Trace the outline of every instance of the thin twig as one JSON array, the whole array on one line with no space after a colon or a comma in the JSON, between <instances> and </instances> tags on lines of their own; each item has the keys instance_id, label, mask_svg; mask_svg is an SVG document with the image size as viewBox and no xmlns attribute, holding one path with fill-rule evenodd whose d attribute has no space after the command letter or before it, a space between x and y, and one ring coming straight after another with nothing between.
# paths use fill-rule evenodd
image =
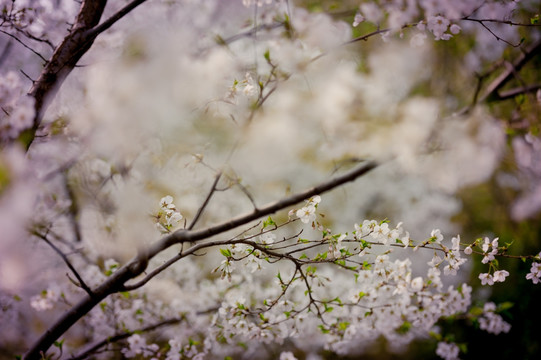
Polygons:
<instances>
[{"instance_id":1,"label":"thin twig","mask_svg":"<svg viewBox=\"0 0 541 360\"><path fill-rule=\"evenodd\" d=\"M132 331L126 332L106 338L94 344L85 350L76 355L71 356L69 359L72 360L81 360L86 358L90 355L98 351L102 347L112 343L118 342L131 336L135 333L142 333L151 331L164 326L173 325L177 324L183 321L184 319L183 317L179 317L166 320L141 328Z\"/></svg>"},{"instance_id":2,"label":"thin twig","mask_svg":"<svg viewBox=\"0 0 541 360\"><path fill-rule=\"evenodd\" d=\"M87 32L91 37L95 37L108 29L138 6L145 2L147 0L135 0L125 6L116 13L102 23Z\"/></svg>"},{"instance_id":3,"label":"thin twig","mask_svg":"<svg viewBox=\"0 0 541 360\"><path fill-rule=\"evenodd\" d=\"M93 291L87 286L85 282L71 263L66 255L56 246L52 242L48 240L46 235L41 234L37 232L33 232L34 235L42 239L60 256L77 279L81 288L91 297L95 296L94 295Z\"/></svg>"},{"instance_id":4,"label":"thin twig","mask_svg":"<svg viewBox=\"0 0 541 360\"><path fill-rule=\"evenodd\" d=\"M541 84L536 84L534 85L528 85L504 91L499 94L499 99L504 100L511 98L513 98L518 95L527 93L531 93L535 92L540 89L541 89Z\"/></svg>"},{"instance_id":5,"label":"thin twig","mask_svg":"<svg viewBox=\"0 0 541 360\"><path fill-rule=\"evenodd\" d=\"M10 33L3 30L0 30L0 32L5 34L9 36L19 43L24 47L32 52L36 55L42 60L46 63L47 61L47 59L39 53L26 44L21 40L14 35Z\"/></svg>"},{"instance_id":6,"label":"thin twig","mask_svg":"<svg viewBox=\"0 0 541 360\"><path fill-rule=\"evenodd\" d=\"M215 179L209 192L205 200L198 210L195 216L190 224L188 228L188 230L192 230L196 224L210 200L213 194L215 193L217 185L221 177L222 173L221 171L220 171L216 174Z\"/></svg>"}]
</instances>

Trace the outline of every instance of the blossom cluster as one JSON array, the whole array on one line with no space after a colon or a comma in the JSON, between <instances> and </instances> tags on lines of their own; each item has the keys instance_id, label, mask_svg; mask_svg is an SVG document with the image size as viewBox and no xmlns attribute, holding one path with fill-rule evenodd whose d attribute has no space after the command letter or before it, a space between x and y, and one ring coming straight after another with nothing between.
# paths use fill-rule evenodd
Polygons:
<instances>
[{"instance_id":1,"label":"blossom cluster","mask_svg":"<svg viewBox=\"0 0 541 360\"><path fill-rule=\"evenodd\" d=\"M434 40L448 40L461 32L462 28L456 23L473 15L478 19L496 21L509 21L519 6L519 1L500 2L496 1L453 1L447 0L425 1L426 0L404 2L399 0L380 2L362 2L353 21L354 27L366 21L381 27L387 26L393 31L401 31L408 26L414 28L411 38L412 45L422 45L427 37L427 32L433 35Z\"/></svg>"},{"instance_id":2,"label":"blossom cluster","mask_svg":"<svg viewBox=\"0 0 541 360\"><path fill-rule=\"evenodd\" d=\"M295 211L295 215L305 224L309 223L313 223L316 218L316 210L318 205L321 201L321 196L314 196L306 201L307 204L302 208Z\"/></svg>"},{"instance_id":3,"label":"blossom cluster","mask_svg":"<svg viewBox=\"0 0 541 360\"><path fill-rule=\"evenodd\" d=\"M507 333L511 330L511 325L503 320L503 319L500 315L496 313L496 305L492 302L487 302L484 306L482 316L478 318L479 324L481 329L493 334Z\"/></svg>"},{"instance_id":4,"label":"blossom cluster","mask_svg":"<svg viewBox=\"0 0 541 360\"><path fill-rule=\"evenodd\" d=\"M531 280L534 284L538 284L541 280L541 262L535 261L531 264L530 272L526 275L526 279ZM537 256L538 259L541 258L541 254L540 252Z\"/></svg>"},{"instance_id":5,"label":"blossom cluster","mask_svg":"<svg viewBox=\"0 0 541 360\"><path fill-rule=\"evenodd\" d=\"M162 233L168 233L172 231L176 226L178 226L183 217L176 207L173 201L173 196L168 195L160 199L160 203L159 201L160 209L155 216L156 226L158 230Z\"/></svg>"},{"instance_id":6,"label":"blossom cluster","mask_svg":"<svg viewBox=\"0 0 541 360\"><path fill-rule=\"evenodd\" d=\"M466 261L462 254L466 245L461 243L460 236L452 238L450 248L446 245L441 231L434 229L427 240L416 244L400 224L391 228L388 223L365 220L361 225L357 224L351 235L344 233L334 235L315 220L304 222L302 216L307 213L314 217L315 211L292 210L304 224L323 232L323 239L318 241L298 238L296 244L283 240L267 241L269 232L236 240L242 242L220 251L226 258L218 270L233 284L242 284L243 275L233 273L236 263L250 264L253 258L270 266L274 262L289 259L298 265L297 270L282 266L277 276L278 289L273 293L267 287L263 297L255 291L244 291L222 303L216 323L220 334L231 343L256 338L263 342L280 341L287 337L294 339L301 334L313 333L312 327L320 327L327 348L339 353L347 353L351 346L360 342L367 344L381 335L397 346L407 344L416 336L433 331L439 319L458 314L477 317L482 329L495 334L509 331L510 327L495 310L494 304L488 303L480 316L467 312L471 304L472 288L467 285L445 287L442 275L453 276ZM436 253L429 263L426 275L414 277L410 260L391 259L392 253L400 249L431 249ZM459 348L456 344L442 341L438 345L437 354L446 359L458 359ZM347 273L329 273L324 265L330 263L340 264L351 272L356 281L352 283L347 281ZM319 298L325 294L315 286L331 285L331 278L334 300ZM273 251L267 252L256 244L272 245L274 249L286 249L282 258ZM304 314L309 309L319 314L319 321L308 321ZM308 255L308 249L327 246L329 251ZM503 270L494 274L502 282L505 278ZM287 255L299 252L303 255L293 260ZM263 266L256 266L251 273L255 276ZM306 208L315 201L311 198ZM322 200L317 196L317 205Z\"/></svg>"}]
</instances>

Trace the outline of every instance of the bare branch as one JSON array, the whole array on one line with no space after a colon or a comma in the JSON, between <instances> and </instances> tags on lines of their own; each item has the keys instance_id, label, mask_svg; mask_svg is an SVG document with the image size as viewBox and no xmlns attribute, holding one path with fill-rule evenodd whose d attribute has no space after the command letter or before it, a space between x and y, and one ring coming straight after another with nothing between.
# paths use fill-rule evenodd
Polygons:
<instances>
[{"instance_id":1,"label":"bare branch","mask_svg":"<svg viewBox=\"0 0 541 360\"><path fill-rule=\"evenodd\" d=\"M20 139L28 148L34 139L36 131L49 102L54 96L65 79L73 69L82 56L89 50L93 43L95 36L89 35L88 31L98 24L106 4L108 0L84 0L82 3L74 25L70 32L56 49L51 58L30 90L29 95L35 98L35 114L33 127L21 134Z\"/></svg>"},{"instance_id":2,"label":"bare branch","mask_svg":"<svg viewBox=\"0 0 541 360\"><path fill-rule=\"evenodd\" d=\"M120 10L105 21L88 32L89 36L95 37L108 29L118 21L138 6L145 2L147 0L135 0L128 4Z\"/></svg>"},{"instance_id":3,"label":"bare branch","mask_svg":"<svg viewBox=\"0 0 541 360\"><path fill-rule=\"evenodd\" d=\"M220 170L216 176L210 191L209 192L205 200L201 206L198 210L195 216L190 224L188 228L188 230L192 230L195 225L199 219L204 210L208 204L212 196L216 190L217 185L221 177L222 173Z\"/></svg>"},{"instance_id":4,"label":"bare branch","mask_svg":"<svg viewBox=\"0 0 541 360\"><path fill-rule=\"evenodd\" d=\"M498 91L505 85L513 78L514 73L518 72L522 67L538 53L541 51L541 41L540 39L528 48L524 50L522 54L512 63L512 66L507 69L488 85L487 89L484 94L480 101L489 101L492 99L499 99Z\"/></svg>"},{"instance_id":5,"label":"bare branch","mask_svg":"<svg viewBox=\"0 0 541 360\"><path fill-rule=\"evenodd\" d=\"M26 44L21 40L19 39L14 35L10 33L3 30L0 30L0 32L9 36L13 39L19 43L24 47L29 50L45 62L47 62L47 59L46 59L39 53Z\"/></svg>"},{"instance_id":6,"label":"bare branch","mask_svg":"<svg viewBox=\"0 0 541 360\"><path fill-rule=\"evenodd\" d=\"M350 182L367 173L378 165L374 162L369 162L349 172L304 191L294 194L249 213L205 229L197 231L182 229L164 237L147 248L142 250L132 260L112 274L105 282L93 290L93 296L87 295L77 304L59 318L33 345L24 356L24 359L40 359L42 353L46 352L54 342L76 322L84 316L102 300L113 293L124 291L132 287L124 286L127 281L135 278L145 271L149 260L164 250L176 244L200 241L247 224L259 218L276 212L300 202L317 194L322 194L346 183ZM210 247L214 243L204 243L192 247L182 254L183 256L193 253L201 247ZM217 242L213 245L222 244Z\"/></svg>"},{"instance_id":7,"label":"bare branch","mask_svg":"<svg viewBox=\"0 0 541 360\"><path fill-rule=\"evenodd\" d=\"M533 93L540 89L541 89L541 84L536 84L534 85L530 85L514 88L509 90L503 91L499 94L499 99L502 100L513 98L518 95L528 93Z\"/></svg>"},{"instance_id":8,"label":"bare branch","mask_svg":"<svg viewBox=\"0 0 541 360\"><path fill-rule=\"evenodd\" d=\"M46 235L41 234L37 232L33 232L34 235L40 238L44 241L60 256L77 279L79 285L91 298L94 294L71 263L68 258L58 247L48 240Z\"/></svg>"},{"instance_id":9,"label":"bare branch","mask_svg":"<svg viewBox=\"0 0 541 360\"><path fill-rule=\"evenodd\" d=\"M365 41L374 36L380 34L389 32L392 29L388 28L384 28L386 29L377 29L377 30L359 37L353 39L348 41L349 42L344 43L344 45L350 44L361 41Z\"/></svg>"},{"instance_id":10,"label":"bare branch","mask_svg":"<svg viewBox=\"0 0 541 360\"><path fill-rule=\"evenodd\" d=\"M508 20L488 19L481 19L471 18L470 16L466 16L461 19L462 20L471 21L481 23L485 22L502 24L514 26L527 27L541 27L541 24L523 23L519 23Z\"/></svg>"},{"instance_id":11,"label":"bare branch","mask_svg":"<svg viewBox=\"0 0 541 360\"><path fill-rule=\"evenodd\" d=\"M188 241L193 242L213 236L246 224L261 217L272 214L283 209L296 204L317 194L322 194L348 182L353 181L359 177L366 174L378 165L374 162L368 162L349 172L309 189L292 195L275 202L254 210L253 212L238 217L217 225L201 230L182 235L176 232L163 239L167 243L171 242L172 244L184 241Z\"/></svg>"},{"instance_id":12,"label":"bare branch","mask_svg":"<svg viewBox=\"0 0 541 360\"><path fill-rule=\"evenodd\" d=\"M76 355L69 358L71 360L81 360L86 358L92 354L96 352L102 347L106 346L106 345L120 341L129 337L135 333L142 333L149 332L156 329L166 326L178 324L184 320L183 316L182 317L174 318L165 320L142 328L109 337L106 338L94 344L85 350Z\"/></svg>"}]
</instances>

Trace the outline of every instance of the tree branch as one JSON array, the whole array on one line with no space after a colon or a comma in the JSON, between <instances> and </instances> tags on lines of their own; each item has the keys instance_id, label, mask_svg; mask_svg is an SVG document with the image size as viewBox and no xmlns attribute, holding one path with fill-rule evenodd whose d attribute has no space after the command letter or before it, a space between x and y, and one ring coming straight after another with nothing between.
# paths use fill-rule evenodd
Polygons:
<instances>
[{"instance_id":1,"label":"tree branch","mask_svg":"<svg viewBox=\"0 0 541 360\"><path fill-rule=\"evenodd\" d=\"M502 100L513 98L518 95L527 93L531 93L535 92L540 89L541 89L541 84L537 84L533 85L529 85L515 88L509 90L503 91L499 94L499 99Z\"/></svg>"},{"instance_id":2,"label":"tree branch","mask_svg":"<svg viewBox=\"0 0 541 360\"><path fill-rule=\"evenodd\" d=\"M74 25L71 30L54 52L50 60L42 71L39 77L30 90L29 95L35 98L35 115L32 129L23 132L18 139L27 148L31 145L38 127L40 124L44 113L49 103L55 95L65 79L71 72L83 55L89 50L97 36L102 32L106 30L132 10L146 0L136 0L127 5L99 26L98 25L104 10L107 0L84 0L82 3Z\"/></svg>"},{"instance_id":3,"label":"tree branch","mask_svg":"<svg viewBox=\"0 0 541 360\"><path fill-rule=\"evenodd\" d=\"M346 183L350 182L367 173L378 165L374 162L368 162L349 172L304 191L297 193L265 206L250 213L210 227L197 231L182 229L162 238L146 249L141 250L132 260L112 274L105 282L93 290L93 296L86 295L80 302L65 313L36 341L23 357L25 359L41 359L43 353L47 351L54 342L74 324L105 298L111 294L129 289L125 284L128 280L133 279L143 273L151 259L159 253L173 245L186 242L194 242L208 238L249 223L259 218L276 212L300 202L317 194L322 194ZM197 247L193 246L190 250Z\"/></svg>"},{"instance_id":4,"label":"tree branch","mask_svg":"<svg viewBox=\"0 0 541 360\"><path fill-rule=\"evenodd\" d=\"M198 210L195 216L190 224L188 228L188 230L192 230L193 228L196 224L210 200L215 191L220 178L221 178L222 173L220 170L216 176L210 191L209 192L205 200Z\"/></svg>"},{"instance_id":5,"label":"tree branch","mask_svg":"<svg viewBox=\"0 0 541 360\"><path fill-rule=\"evenodd\" d=\"M512 64L512 66L507 69L488 85L487 89L484 94L480 100L481 102L493 100L500 100L500 96L497 92L512 79L515 73L519 71L525 64L541 51L541 40L538 40L523 52Z\"/></svg>"},{"instance_id":6,"label":"tree branch","mask_svg":"<svg viewBox=\"0 0 541 360\"><path fill-rule=\"evenodd\" d=\"M108 0L84 0L82 3L74 25L68 34L54 52L51 58L30 90L29 95L35 98L35 115L32 128L24 132L20 135L19 140L28 148L34 139L36 131L41 121L48 104L52 99L65 79L73 69L82 56L89 50L93 43L95 37L89 35L88 31L98 24L106 4Z\"/></svg>"},{"instance_id":7,"label":"tree branch","mask_svg":"<svg viewBox=\"0 0 541 360\"><path fill-rule=\"evenodd\" d=\"M94 28L88 32L89 36L97 37L100 34L108 29L118 21L138 6L148 0L134 0L102 23Z\"/></svg>"},{"instance_id":8,"label":"tree branch","mask_svg":"<svg viewBox=\"0 0 541 360\"><path fill-rule=\"evenodd\" d=\"M91 297L94 295L92 291L86 284L80 275L64 253L56 246L49 240L48 240L46 236L36 232L32 233L46 242L63 260L74 275L79 283L78 285Z\"/></svg>"},{"instance_id":9,"label":"tree branch","mask_svg":"<svg viewBox=\"0 0 541 360\"><path fill-rule=\"evenodd\" d=\"M165 320L142 328L109 337L106 338L96 343L85 350L76 355L71 356L68 360L81 360L86 358L90 355L95 352L102 347L107 345L127 338L131 336L135 333L142 333L151 331L164 326L173 325L177 324L183 321L185 319L182 317Z\"/></svg>"}]
</instances>

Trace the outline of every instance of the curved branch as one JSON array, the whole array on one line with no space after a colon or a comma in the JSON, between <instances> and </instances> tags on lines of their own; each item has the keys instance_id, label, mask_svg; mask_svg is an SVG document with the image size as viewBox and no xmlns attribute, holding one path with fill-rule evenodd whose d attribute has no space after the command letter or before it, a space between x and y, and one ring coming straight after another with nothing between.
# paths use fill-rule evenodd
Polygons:
<instances>
[{"instance_id":1,"label":"curved branch","mask_svg":"<svg viewBox=\"0 0 541 360\"><path fill-rule=\"evenodd\" d=\"M44 235L34 232L34 235L40 238L44 241L61 257L68 267L72 272L76 278L78 282L78 284L88 295L92 297L93 293L92 291L85 282L75 268L68 259L67 255L63 253L60 249L49 240L48 240L46 235Z\"/></svg>"},{"instance_id":2,"label":"curved branch","mask_svg":"<svg viewBox=\"0 0 541 360\"><path fill-rule=\"evenodd\" d=\"M18 139L27 148L31 145L48 104L55 95L65 79L75 67L84 54L90 49L96 37L101 33L106 30L136 7L147 0L137 0L133 1L107 20L98 26L100 20L104 10L107 0L84 0L82 3L74 25L70 32L56 49L37 80L29 91L29 95L35 98L35 115L32 129L23 132Z\"/></svg>"},{"instance_id":3,"label":"curved branch","mask_svg":"<svg viewBox=\"0 0 541 360\"><path fill-rule=\"evenodd\" d=\"M493 99L499 100L500 98L498 91L512 79L515 73L519 71L525 64L541 51L541 40L538 40L523 52L512 64L512 65L501 74L493 81L489 84L483 96L480 101L489 101Z\"/></svg>"},{"instance_id":4,"label":"curved branch","mask_svg":"<svg viewBox=\"0 0 541 360\"><path fill-rule=\"evenodd\" d=\"M95 352L102 347L107 345L127 338L131 336L135 333L142 333L151 331L164 326L173 325L177 324L183 321L185 319L182 317L165 320L133 331L127 332L106 338L96 343L80 353L69 358L69 360L81 360L86 358L90 355Z\"/></svg>"},{"instance_id":5,"label":"curved branch","mask_svg":"<svg viewBox=\"0 0 541 360\"><path fill-rule=\"evenodd\" d=\"M355 169L349 172L328 181L306 190L292 195L275 202L254 210L251 213L237 217L225 222L198 231L194 231L177 238L177 231L169 236L166 242L177 243L189 241L194 242L213 236L246 224L257 219L274 213L278 211L301 202L315 195L322 194L346 183L353 181L377 167L377 163L370 161Z\"/></svg>"},{"instance_id":6,"label":"curved branch","mask_svg":"<svg viewBox=\"0 0 541 360\"><path fill-rule=\"evenodd\" d=\"M36 341L23 357L25 359L41 359L42 356L59 337L63 335L66 331L100 302L108 296L116 292L125 291L131 287L124 285L127 281L135 278L145 271L149 260L172 245L203 240L249 223L261 217L272 214L278 211L298 203L317 194L322 194L346 183L350 182L367 173L378 165L374 162L369 162L349 172L304 191L297 193L265 206L250 213L199 231L179 230L161 239L146 249L141 250L132 260L112 274L105 282L93 290L93 296L86 295L80 302L65 313ZM198 247L194 246L187 251L184 255ZM209 245L205 243L200 246Z\"/></svg>"},{"instance_id":7,"label":"curved branch","mask_svg":"<svg viewBox=\"0 0 541 360\"><path fill-rule=\"evenodd\" d=\"M99 25L94 28L88 32L90 36L96 37L96 36L110 28L113 25L138 6L148 0L135 0L125 6L116 13Z\"/></svg>"}]
</instances>

